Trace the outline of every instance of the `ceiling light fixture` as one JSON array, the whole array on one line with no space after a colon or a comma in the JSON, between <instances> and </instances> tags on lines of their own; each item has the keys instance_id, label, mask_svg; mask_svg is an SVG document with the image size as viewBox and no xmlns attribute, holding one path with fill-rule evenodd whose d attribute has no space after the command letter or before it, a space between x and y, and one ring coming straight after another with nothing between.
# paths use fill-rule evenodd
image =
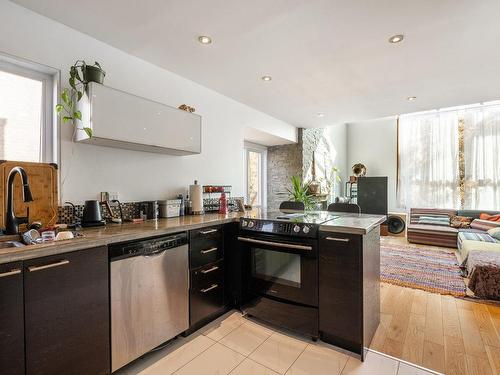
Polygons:
<instances>
[{"instance_id":1,"label":"ceiling light fixture","mask_svg":"<svg viewBox=\"0 0 500 375\"><path fill-rule=\"evenodd\" d=\"M409 96L411 97L407 97L408 102L409 101L413 101L417 99L417 97L415 96Z\"/></svg>"},{"instance_id":2,"label":"ceiling light fixture","mask_svg":"<svg viewBox=\"0 0 500 375\"><path fill-rule=\"evenodd\" d=\"M272 79L272 77L268 75L264 75L266 76L263 76L260 78L264 81L271 81Z\"/></svg>"},{"instance_id":3,"label":"ceiling light fixture","mask_svg":"<svg viewBox=\"0 0 500 375\"><path fill-rule=\"evenodd\" d=\"M202 35L198 37L198 41L202 44L203 44L207 45L212 43L212 39L211 37Z\"/></svg>"},{"instance_id":4,"label":"ceiling light fixture","mask_svg":"<svg viewBox=\"0 0 500 375\"><path fill-rule=\"evenodd\" d=\"M404 35L402 34L398 34L393 36L392 35L389 39L389 42L395 44L395 43L399 43L403 41L404 39Z\"/></svg>"},{"instance_id":5,"label":"ceiling light fixture","mask_svg":"<svg viewBox=\"0 0 500 375\"><path fill-rule=\"evenodd\" d=\"M318 114L317 112L317 117L324 117L324 113L319 112Z\"/></svg>"}]
</instances>

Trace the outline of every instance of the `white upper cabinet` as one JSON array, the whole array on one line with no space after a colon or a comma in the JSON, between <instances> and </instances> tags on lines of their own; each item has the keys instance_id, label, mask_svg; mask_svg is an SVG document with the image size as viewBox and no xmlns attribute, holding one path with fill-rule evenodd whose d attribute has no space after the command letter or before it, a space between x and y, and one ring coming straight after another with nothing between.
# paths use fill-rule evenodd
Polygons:
<instances>
[{"instance_id":1,"label":"white upper cabinet","mask_svg":"<svg viewBox=\"0 0 500 375\"><path fill-rule=\"evenodd\" d=\"M201 116L175 108L96 83L89 83L86 93L79 103L79 108L82 113L82 122L76 132L75 141L104 146L159 153L178 155L200 154L201 150ZM87 127L92 129L93 137L89 138L82 128Z\"/></svg>"}]
</instances>

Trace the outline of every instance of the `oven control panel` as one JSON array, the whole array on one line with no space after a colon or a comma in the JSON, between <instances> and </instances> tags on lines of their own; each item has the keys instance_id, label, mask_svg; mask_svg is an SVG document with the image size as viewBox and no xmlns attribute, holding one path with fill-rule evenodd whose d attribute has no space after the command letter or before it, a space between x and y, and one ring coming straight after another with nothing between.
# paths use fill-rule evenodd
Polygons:
<instances>
[{"instance_id":1,"label":"oven control panel","mask_svg":"<svg viewBox=\"0 0 500 375\"><path fill-rule=\"evenodd\" d=\"M249 219L241 218L240 221L240 229L255 232L286 235L300 237L306 237L313 238L317 236L317 228L314 224L300 223L276 221Z\"/></svg>"}]
</instances>

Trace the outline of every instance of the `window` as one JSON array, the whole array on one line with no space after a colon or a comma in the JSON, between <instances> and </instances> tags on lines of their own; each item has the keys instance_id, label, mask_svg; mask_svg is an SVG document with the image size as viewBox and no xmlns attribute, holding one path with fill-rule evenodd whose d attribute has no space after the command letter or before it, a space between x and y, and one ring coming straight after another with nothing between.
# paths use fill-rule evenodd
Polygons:
<instances>
[{"instance_id":1,"label":"window","mask_svg":"<svg viewBox=\"0 0 500 375\"><path fill-rule=\"evenodd\" d=\"M46 72L39 71L38 65L24 62L12 63L10 59L0 56L0 159L33 162L56 162L54 142L55 132L53 113L53 98L56 80L54 73L48 73L49 68L42 67Z\"/></svg>"},{"instance_id":2,"label":"window","mask_svg":"<svg viewBox=\"0 0 500 375\"><path fill-rule=\"evenodd\" d=\"M266 178L265 174L266 170L266 165L267 149L263 146L247 143L245 145L245 154L246 176L245 182L246 188L246 203L255 206L266 206Z\"/></svg>"},{"instance_id":3,"label":"window","mask_svg":"<svg viewBox=\"0 0 500 375\"><path fill-rule=\"evenodd\" d=\"M476 209L500 209L500 104L486 104L401 116L398 122L398 196L400 205L405 208L422 207Z\"/></svg>"}]
</instances>

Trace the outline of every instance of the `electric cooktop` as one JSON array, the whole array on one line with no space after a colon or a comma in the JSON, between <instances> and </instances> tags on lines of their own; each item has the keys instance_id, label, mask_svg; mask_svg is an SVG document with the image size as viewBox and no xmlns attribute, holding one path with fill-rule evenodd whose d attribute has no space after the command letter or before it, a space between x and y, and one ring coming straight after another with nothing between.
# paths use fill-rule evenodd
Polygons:
<instances>
[{"instance_id":1,"label":"electric cooktop","mask_svg":"<svg viewBox=\"0 0 500 375\"><path fill-rule=\"evenodd\" d=\"M257 218L240 218L240 229L246 231L285 235L296 237L307 237L312 238L317 237L319 225L338 218L339 216L326 211L314 211L291 213L277 211L275 212L269 212L261 215Z\"/></svg>"}]
</instances>

